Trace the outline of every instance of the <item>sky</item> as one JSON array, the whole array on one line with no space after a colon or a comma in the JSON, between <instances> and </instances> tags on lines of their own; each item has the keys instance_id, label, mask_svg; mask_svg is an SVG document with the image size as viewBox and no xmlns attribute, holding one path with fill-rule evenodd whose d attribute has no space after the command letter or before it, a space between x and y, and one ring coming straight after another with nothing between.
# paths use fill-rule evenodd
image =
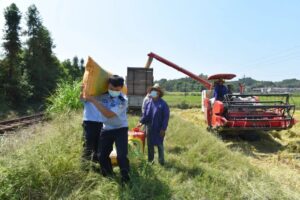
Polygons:
<instances>
[{"instance_id":1,"label":"sky","mask_svg":"<svg viewBox=\"0 0 300 200\"><path fill-rule=\"evenodd\" d=\"M279 81L285 79L295 78L300 79L300 28L299 24L300 18L300 1L295 0L168 0L59 0L0 0L0 29L4 30L4 9L12 3L16 3L23 15L21 28L26 29L25 22L25 16L28 6L35 4L39 11L44 24L50 32L56 46L54 52L61 61L69 58L72 59L75 55L86 60L89 55L105 69L115 74L126 76L127 67L144 67L149 52L153 52L196 74L203 74L210 75L220 73L233 73L237 75L237 79L245 77L251 77L257 80ZM187 76L155 60L151 66L154 70L154 79L158 80L162 78L171 79ZM3 41L3 31L0 31L1 44Z\"/></svg>"}]
</instances>

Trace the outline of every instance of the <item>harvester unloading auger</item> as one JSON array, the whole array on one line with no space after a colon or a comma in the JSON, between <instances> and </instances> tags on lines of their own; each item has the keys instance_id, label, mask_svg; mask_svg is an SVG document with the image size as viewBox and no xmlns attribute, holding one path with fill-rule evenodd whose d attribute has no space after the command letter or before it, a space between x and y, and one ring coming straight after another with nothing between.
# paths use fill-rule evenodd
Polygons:
<instances>
[{"instance_id":1,"label":"harvester unloading auger","mask_svg":"<svg viewBox=\"0 0 300 200\"><path fill-rule=\"evenodd\" d=\"M205 79L198 76L162 57L154 53L149 53L147 62L145 68L149 68L154 58L159 61L183 73L204 85L208 89L202 92L203 100L202 104L206 122L209 129L220 131L247 130L283 130L291 128L297 121L292 117L295 111L295 105L291 105L289 102L290 95L285 93L283 94L244 94L242 93L226 94L223 101L211 101L213 85L210 81L214 81L220 79L230 80L236 76L235 74L219 74L213 75ZM265 97L273 97L282 98L279 100L260 100Z\"/></svg>"}]
</instances>

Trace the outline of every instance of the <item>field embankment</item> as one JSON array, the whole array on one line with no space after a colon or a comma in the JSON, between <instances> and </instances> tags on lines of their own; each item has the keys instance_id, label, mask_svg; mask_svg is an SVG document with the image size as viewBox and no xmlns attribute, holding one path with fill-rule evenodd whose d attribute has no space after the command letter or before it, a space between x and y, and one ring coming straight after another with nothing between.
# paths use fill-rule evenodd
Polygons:
<instances>
[{"instance_id":1,"label":"field embankment","mask_svg":"<svg viewBox=\"0 0 300 200\"><path fill-rule=\"evenodd\" d=\"M182 112L173 109L165 144L166 160L166 165L162 167L157 164L151 165L144 161L139 164L134 164L131 171L132 181L130 185L122 188L119 183L119 179L107 179L92 170L87 172L80 169L80 160L82 145L81 112L65 114L50 121L20 130L13 135L1 138L0 147L0 199L56 199L60 198L67 199L300 199L299 170L290 168L285 169L279 164L272 168L255 163L252 158L236 148L228 148L228 143L222 141L217 137L207 132L201 121L197 119L199 113L189 114L189 118ZM137 122L138 118L130 115L130 126L133 127Z\"/></svg>"}]
</instances>

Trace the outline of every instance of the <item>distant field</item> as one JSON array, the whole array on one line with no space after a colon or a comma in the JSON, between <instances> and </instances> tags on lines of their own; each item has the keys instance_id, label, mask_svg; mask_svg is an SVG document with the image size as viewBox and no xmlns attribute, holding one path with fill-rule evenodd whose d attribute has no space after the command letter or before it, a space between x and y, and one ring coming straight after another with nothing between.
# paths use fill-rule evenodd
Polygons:
<instances>
[{"instance_id":1,"label":"distant field","mask_svg":"<svg viewBox=\"0 0 300 200\"><path fill-rule=\"evenodd\" d=\"M201 93L199 92L186 92L188 93L180 92L166 92L164 97L162 98L165 99L170 107L186 108L201 107ZM300 95L298 94L296 95L292 95L290 99L290 104L295 104L297 110L299 110L300 108ZM282 100L282 99L274 97L270 98L263 98L261 99L268 100Z\"/></svg>"},{"instance_id":2,"label":"distant field","mask_svg":"<svg viewBox=\"0 0 300 200\"><path fill-rule=\"evenodd\" d=\"M297 110L299 110L300 108L300 95L291 95L289 102L290 104L294 104L295 105ZM275 101L276 100L280 100L285 101L285 99L280 97L262 97L259 99L264 100L271 100Z\"/></svg>"},{"instance_id":3,"label":"distant field","mask_svg":"<svg viewBox=\"0 0 300 200\"><path fill-rule=\"evenodd\" d=\"M300 95L296 95L292 96L292 97L290 101L290 103L295 104L296 105L296 109L298 109L299 111L300 107Z\"/></svg>"},{"instance_id":4,"label":"distant field","mask_svg":"<svg viewBox=\"0 0 300 200\"><path fill-rule=\"evenodd\" d=\"M168 104L171 107L186 108L201 107L201 93L199 92L186 92L188 93L180 92L166 92L164 97L163 98Z\"/></svg>"}]
</instances>

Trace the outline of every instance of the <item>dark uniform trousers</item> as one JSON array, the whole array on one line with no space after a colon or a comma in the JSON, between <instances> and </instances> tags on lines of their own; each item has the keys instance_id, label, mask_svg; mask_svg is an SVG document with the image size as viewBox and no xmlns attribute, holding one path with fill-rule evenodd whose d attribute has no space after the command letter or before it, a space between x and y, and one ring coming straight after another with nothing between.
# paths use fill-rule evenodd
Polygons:
<instances>
[{"instance_id":1,"label":"dark uniform trousers","mask_svg":"<svg viewBox=\"0 0 300 200\"><path fill-rule=\"evenodd\" d=\"M82 157L86 160L91 160L95 162L98 162L99 153L100 147L99 143L100 139L100 135L103 124L104 123L99 122L89 121L83 121L83 134L84 140L83 149L83 153Z\"/></svg>"},{"instance_id":2,"label":"dark uniform trousers","mask_svg":"<svg viewBox=\"0 0 300 200\"><path fill-rule=\"evenodd\" d=\"M127 157L128 151L128 127L127 127L122 128L109 130L102 130L100 137L100 153L100 159L99 157L101 168L102 173L104 176L108 176L113 175L113 171L111 161L109 157L110 154L113 149L113 143L115 142L117 153L117 159L122 177L122 180L126 181L129 180L129 161Z\"/></svg>"}]
</instances>

